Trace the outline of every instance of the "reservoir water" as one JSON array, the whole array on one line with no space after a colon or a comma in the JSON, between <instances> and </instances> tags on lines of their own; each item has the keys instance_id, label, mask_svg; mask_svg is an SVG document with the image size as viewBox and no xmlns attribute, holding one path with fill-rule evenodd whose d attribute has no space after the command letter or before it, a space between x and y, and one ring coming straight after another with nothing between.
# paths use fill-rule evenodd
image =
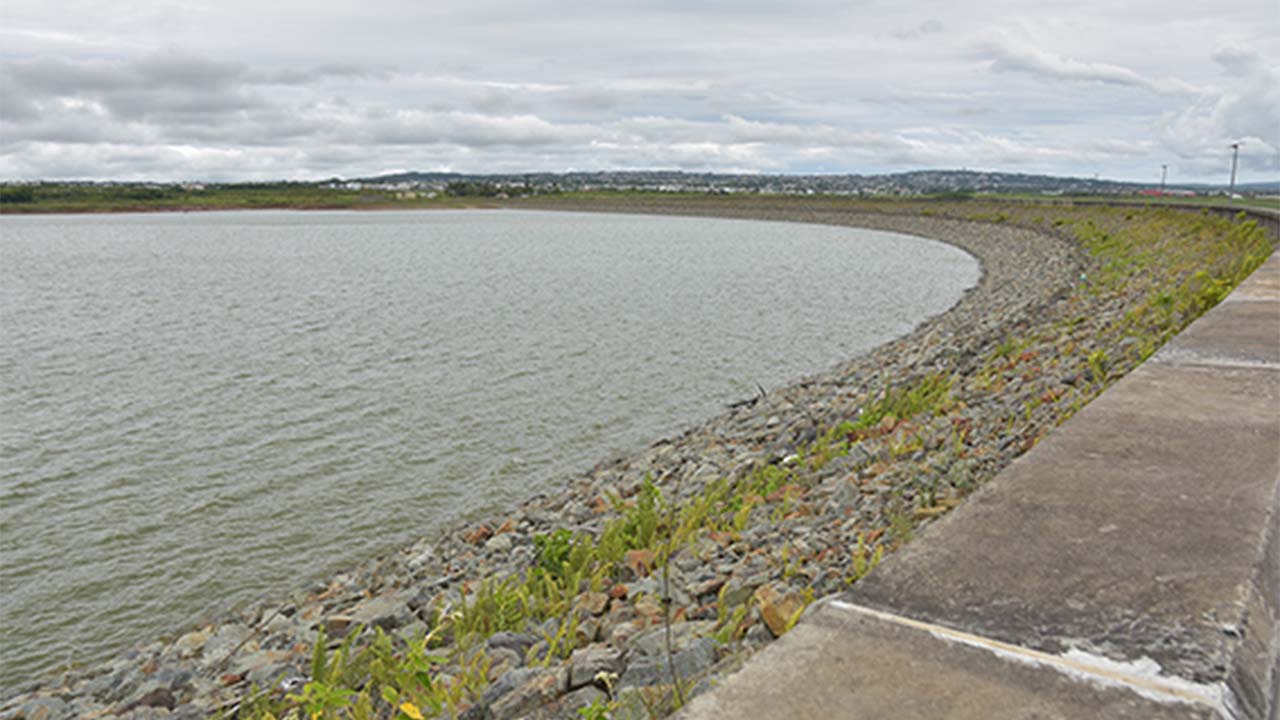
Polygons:
<instances>
[{"instance_id":1,"label":"reservoir water","mask_svg":"<svg viewBox=\"0 0 1280 720\"><path fill-rule=\"evenodd\" d=\"M633 448L721 411L729 403L826 368L897 336L953 304L980 276L976 260L959 250L919 238L827 226L667 217L491 211L365 213L263 211L207 214L0 217L0 687L12 691L26 680L183 629L212 612L299 586L310 578L405 543L460 515L498 509L590 466L611 450Z\"/></svg>"}]
</instances>

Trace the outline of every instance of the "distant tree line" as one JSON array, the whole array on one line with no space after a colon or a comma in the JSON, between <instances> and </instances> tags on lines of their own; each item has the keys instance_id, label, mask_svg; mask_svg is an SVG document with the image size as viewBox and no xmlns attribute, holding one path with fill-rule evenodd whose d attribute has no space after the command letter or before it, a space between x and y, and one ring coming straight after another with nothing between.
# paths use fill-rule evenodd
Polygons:
<instances>
[{"instance_id":1,"label":"distant tree line","mask_svg":"<svg viewBox=\"0 0 1280 720\"><path fill-rule=\"evenodd\" d=\"M0 188L0 204L17 203L30 203L35 201L35 193L33 188L25 186L19 186L15 187L6 187Z\"/></svg>"}]
</instances>

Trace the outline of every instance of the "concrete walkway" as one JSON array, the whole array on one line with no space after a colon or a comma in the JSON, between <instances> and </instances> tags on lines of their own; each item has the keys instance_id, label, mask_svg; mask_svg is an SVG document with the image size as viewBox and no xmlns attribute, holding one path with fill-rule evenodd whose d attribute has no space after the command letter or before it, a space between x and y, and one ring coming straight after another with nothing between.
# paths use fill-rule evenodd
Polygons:
<instances>
[{"instance_id":1,"label":"concrete walkway","mask_svg":"<svg viewBox=\"0 0 1280 720\"><path fill-rule=\"evenodd\" d=\"M940 521L843 596L816 604L794 629L715 690L692 701L683 718L1038 718L1233 718L1278 720L1280 634L1280 257L1278 253L1221 303L1021 458L952 514Z\"/></svg>"}]
</instances>

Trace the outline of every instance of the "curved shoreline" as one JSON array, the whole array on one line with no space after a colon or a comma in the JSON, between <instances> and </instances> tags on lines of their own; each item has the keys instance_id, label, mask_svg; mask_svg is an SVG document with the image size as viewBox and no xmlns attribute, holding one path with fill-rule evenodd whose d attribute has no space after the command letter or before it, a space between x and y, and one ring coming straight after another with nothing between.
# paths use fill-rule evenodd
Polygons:
<instances>
[{"instance_id":1,"label":"curved shoreline","mask_svg":"<svg viewBox=\"0 0 1280 720\"><path fill-rule=\"evenodd\" d=\"M559 529L598 533L604 518L599 502L604 490L632 496L648 475L685 498L695 495L712 477L734 477L788 457L822 430L855 415L888 384L900 385L941 370L967 379L977 371L985 355L1011 335L1037 329L1075 312L1087 311L1081 338L1121 316L1128 308L1109 298L1094 307L1068 307L1083 295L1068 296L1090 261L1078 243L1037 230L963 220L809 207L691 207L687 204L551 203L549 208L522 202L513 208L685 215L840 225L913 234L956 246L980 259L980 282L947 311L926 320L906 335L822 372L748 400L673 437L605 459L589 471L567 478L564 491L537 496L485 520L453 523L410 545L283 597L235 610L215 623L168 642L155 642L100 664L48 682L0 705L0 717L20 717L21 708L52 697L54 718L98 711L147 716L168 704L177 716L194 716L235 701L251 683L267 686L304 671L316 626L338 634L354 623L369 623L401 631L421 629L424 611L434 602L458 603L473 582L522 570L534 561L533 537ZM858 465L838 461L815 476L810 501L821 520L850 516L852 525L833 529L801 517L749 527L742 540L720 547L707 541L687 563L674 562L679 582L673 598L692 625L705 619L708 582L756 598L762 588L810 587L820 596L839 588L842 581L817 559L794 582L773 564L775 551L807 543L814 557L828 549L851 545L862 529L883 526L891 497L909 483L895 463L914 473L931 473L931 444L903 461L888 457L874 438L868 440L869 461L889 467L851 495L843 480ZM1037 415L1015 433L979 438L976 452L937 473L950 478L958 466L975 484L999 470L1054 424L1053 417ZM610 612L598 616L593 639L627 654L623 678L648 662L643 654L645 615L631 608L614 619L617 602ZM735 647L688 644L681 650L711 661L697 667L700 676L729 672L745 655L773 640L763 623L757 621ZM1019 405L1001 392L987 404L976 401L963 414L976 425L1002 418ZM573 716L571 703L593 697L587 685L546 699L549 713ZM1024 396L1060 386L1057 377L1016 389ZM636 577L630 595L641 595L652 579ZM920 432L935 439L951 428L928 426ZM1080 390L1065 377L1066 393ZM930 522L917 516L916 527Z\"/></svg>"}]
</instances>

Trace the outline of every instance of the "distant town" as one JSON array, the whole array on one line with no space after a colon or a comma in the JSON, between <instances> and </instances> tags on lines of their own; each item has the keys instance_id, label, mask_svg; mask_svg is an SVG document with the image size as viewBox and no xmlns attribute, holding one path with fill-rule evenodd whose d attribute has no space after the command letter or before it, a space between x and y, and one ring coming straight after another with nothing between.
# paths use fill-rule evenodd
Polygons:
<instances>
[{"instance_id":1,"label":"distant town","mask_svg":"<svg viewBox=\"0 0 1280 720\"><path fill-rule=\"evenodd\" d=\"M358 208L436 206L465 203L475 199L502 199L577 193L680 193L728 195L833 196L856 198L919 198L962 199L974 197L1159 200L1203 203L1230 200L1266 206L1280 206L1280 181L1234 185L1147 184L1099 179L965 170L930 170L878 175L769 175L708 173L673 171L615 171L548 173L478 174L431 172L410 172L352 179L334 178L316 181L226 182L26 181L0 183L0 213L229 209L238 208Z\"/></svg>"},{"instance_id":2,"label":"distant town","mask_svg":"<svg viewBox=\"0 0 1280 720\"><path fill-rule=\"evenodd\" d=\"M334 179L322 185L347 189L377 189L407 192L463 192L505 194L611 190L667 192L753 193L791 195L924 196L954 193L994 194L1011 193L1036 193L1046 195L1126 195L1139 194L1181 196L1226 195L1230 191L1225 187L1201 185L1157 185L1084 178L962 170L929 170L877 175L770 175L703 173L676 171L619 171L501 174L486 175L426 172L412 172L349 180ZM1280 192L1280 181L1237 186L1236 193L1269 194Z\"/></svg>"}]
</instances>

